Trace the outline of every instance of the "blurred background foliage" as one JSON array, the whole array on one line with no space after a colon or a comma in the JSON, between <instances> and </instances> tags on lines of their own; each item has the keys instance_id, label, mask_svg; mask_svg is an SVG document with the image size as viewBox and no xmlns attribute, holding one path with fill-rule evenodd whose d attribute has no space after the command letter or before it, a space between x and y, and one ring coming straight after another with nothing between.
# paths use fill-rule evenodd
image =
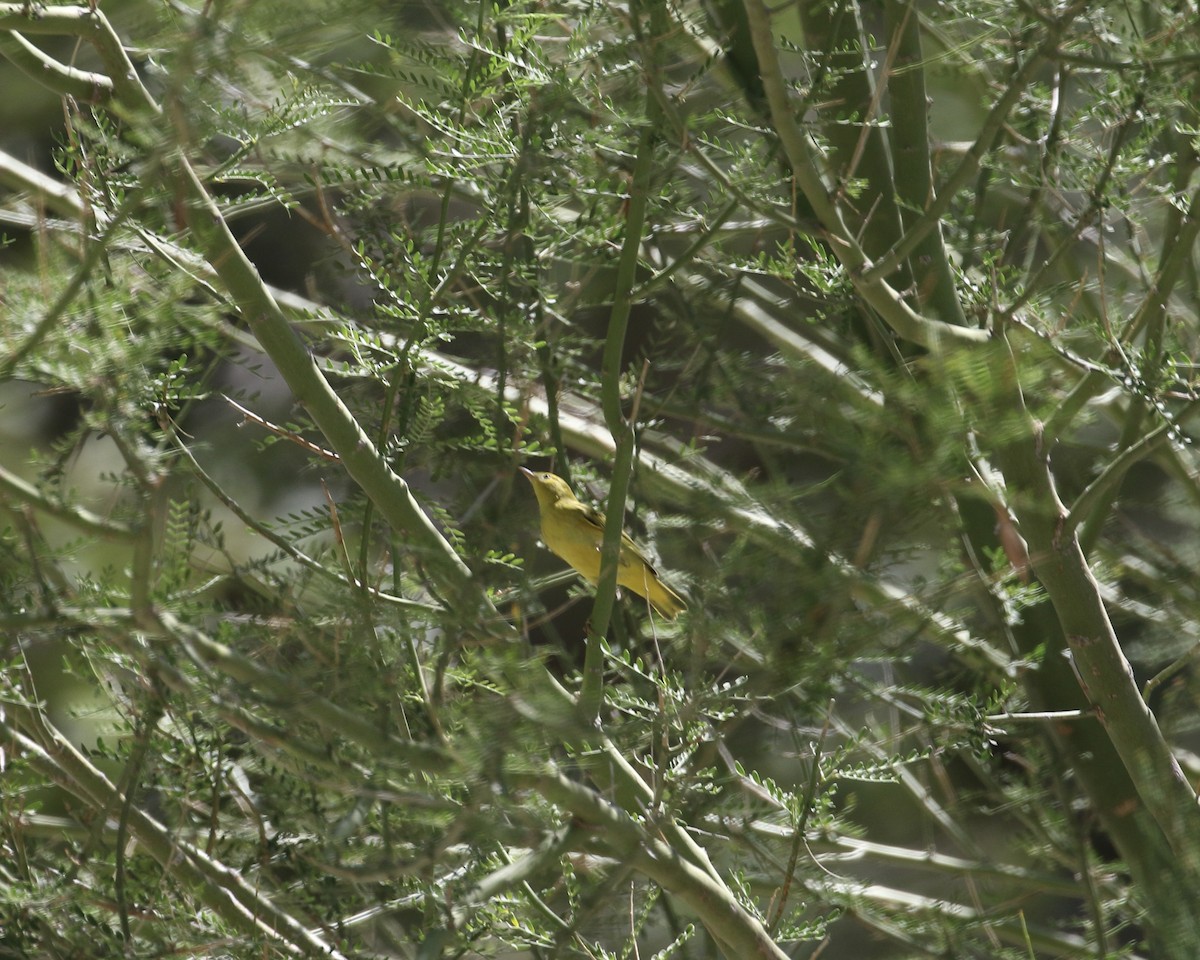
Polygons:
<instances>
[{"instance_id":1,"label":"blurred background foliage","mask_svg":"<svg viewBox=\"0 0 1200 960\"><path fill-rule=\"evenodd\" d=\"M1195 957L1197 857L1154 804L1196 783L1197 465L1195 461L1197 14L1193 4L821 4L701 3L104 2L101 12L0 3L0 616L5 638L0 952L15 957L157 954L604 957ZM541 546L522 463L563 473L590 502L628 488L625 522L690 602L684 618L664 624L626 595L612 618ZM1052 586L1057 547L1075 537L1133 671L1079 679L1072 623L1100 608ZM1134 770L1103 712L1110 690L1143 696L1178 766L1154 752ZM317 364L308 371L235 273L209 223L224 223ZM330 399L309 387L318 372L363 432L351 443L329 433ZM1029 449L1045 464L1068 518L1023 473ZM136 73L114 73L109 23ZM431 523L395 520L412 494ZM404 484L363 480L381 462ZM191 168L215 205L188 191ZM597 718L586 691L604 682Z\"/></svg>"}]
</instances>

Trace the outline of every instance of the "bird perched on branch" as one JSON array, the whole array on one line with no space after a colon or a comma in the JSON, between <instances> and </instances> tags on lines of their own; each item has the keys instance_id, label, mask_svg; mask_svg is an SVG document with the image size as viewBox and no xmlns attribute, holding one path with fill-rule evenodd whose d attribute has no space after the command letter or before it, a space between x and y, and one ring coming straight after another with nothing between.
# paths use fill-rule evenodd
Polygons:
<instances>
[{"instance_id":1,"label":"bird perched on branch","mask_svg":"<svg viewBox=\"0 0 1200 960\"><path fill-rule=\"evenodd\" d=\"M535 472L522 467L521 471L531 482L539 505L542 538L548 548L594 585L598 583L601 567L601 551L605 526L605 516L577 499L566 482L556 475L548 472ZM646 599L661 616L672 620L687 607L685 602L662 580L642 551L626 533L622 532L617 583Z\"/></svg>"}]
</instances>

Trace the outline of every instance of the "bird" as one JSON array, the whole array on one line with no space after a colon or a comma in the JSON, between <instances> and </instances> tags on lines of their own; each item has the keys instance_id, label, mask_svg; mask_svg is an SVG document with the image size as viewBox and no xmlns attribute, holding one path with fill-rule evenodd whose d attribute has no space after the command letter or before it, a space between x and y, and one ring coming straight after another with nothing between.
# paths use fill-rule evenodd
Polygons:
<instances>
[{"instance_id":1,"label":"bird","mask_svg":"<svg viewBox=\"0 0 1200 960\"><path fill-rule=\"evenodd\" d=\"M605 526L605 516L576 497L565 480L551 472L537 472L521 467L521 471L531 483L539 505L542 538L547 548L566 562L594 586L598 583L601 567L601 551ZM659 615L672 620L687 608L685 601L663 581L642 551L623 530L619 557L617 582L648 601Z\"/></svg>"}]
</instances>

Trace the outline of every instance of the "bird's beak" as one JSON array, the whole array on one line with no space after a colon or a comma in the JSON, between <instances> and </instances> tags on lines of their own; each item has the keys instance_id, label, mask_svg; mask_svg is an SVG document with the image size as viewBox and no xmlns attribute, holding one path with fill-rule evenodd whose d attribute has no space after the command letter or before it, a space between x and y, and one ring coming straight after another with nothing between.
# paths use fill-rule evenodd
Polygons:
<instances>
[{"instance_id":1,"label":"bird's beak","mask_svg":"<svg viewBox=\"0 0 1200 960\"><path fill-rule=\"evenodd\" d=\"M534 472L522 466L523 467L519 467L520 472L521 472L532 482L534 478Z\"/></svg>"}]
</instances>

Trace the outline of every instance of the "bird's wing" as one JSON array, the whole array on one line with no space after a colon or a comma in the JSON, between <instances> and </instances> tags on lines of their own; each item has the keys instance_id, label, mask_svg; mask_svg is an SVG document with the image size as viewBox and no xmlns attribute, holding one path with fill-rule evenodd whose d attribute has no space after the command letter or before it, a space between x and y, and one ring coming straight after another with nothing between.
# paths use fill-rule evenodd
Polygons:
<instances>
[{"instance_id":1,"label":"bird's wing","mask_svg":"<svg viewBox=\"0 0 1200 960\"><path fill-rule=\"evenodd\" d=\"M628 534L623 531L621 553L623 567L637 560L641 561L653 574L657 575L651 562L644 552ZM606 519L605 515L589 505L577 500L572 503L560 507L577 513L587 522L597 530L601 532L606 528ZM601 549L598 543L596 549Z\"/></svg>"},{"instance_id":2,"label":"bird's wing","mask_svg":"<svg viewBox=\"0 0 1200 960\"><path fill-rule=\"evenodd\" d=\"M628 558L630 553L636 559L641 561L653 576L657 576L657 573L652 563L646 554L629 535L623 531L622 534L622 556Z\"/></svg>"},{"instance_id":3,"label":"bird's wing","mask_svg":"<svg viewBox=\"0 0 1200 960\"><path fill-rule=\"evenodd\" d=\"M605 527L605 516L594 508L580 501L576 500L569 503L559 502L558 509L566 510L577 514L587 523L601 532Z\"/></svg>"}]
</instances>

